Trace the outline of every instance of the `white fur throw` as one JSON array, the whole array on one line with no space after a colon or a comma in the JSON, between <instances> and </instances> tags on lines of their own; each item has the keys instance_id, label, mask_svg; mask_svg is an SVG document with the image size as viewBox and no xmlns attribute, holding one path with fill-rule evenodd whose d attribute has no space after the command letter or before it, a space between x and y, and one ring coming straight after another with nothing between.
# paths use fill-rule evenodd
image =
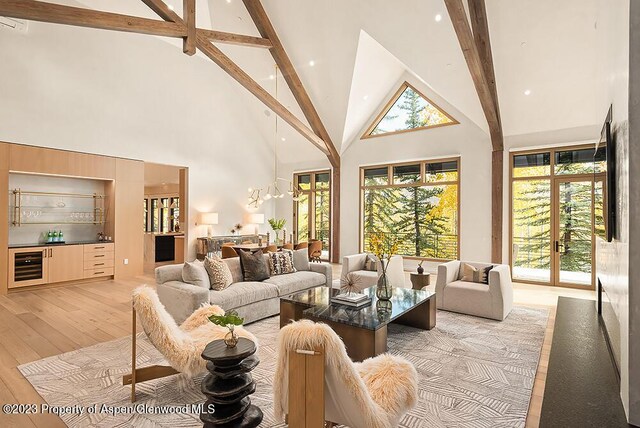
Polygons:
<instances>
[{"instance_id":1,"label":"white fur throw","mask_svg":"<svg viewBox=\"0 0 640 428\"><path fill-rule=\"evenodd\" d=\"M180 328L159 300L156 291L150 287L144 285L133 290L133 306L140 322L146 334L151 342L165 358L173 368L180 372L192 376L204 372L206 368L206 361L201 358L201 353L209 342L218 339L223 339L228 330L209 321L208 317L213 314L220 315L225 313L219 306L204 305L187 318ZM258 343L254 335L247 331L242 327L237 327L235 330L240 337L244 337Z\"/></svg>"},{"instance_id":2,"label":"white fur throw","mask_svg":"<svg viewBox=\"0 0 640 428\"><path fill-rule=\"evenodd\" d=\"M336 333L327 325L306 320L302 320L283 327L280 332L277 343L278 358L274 382L274 412L277 419L282 421L287 411L288 395L288 353L300 349L314 349L323 348L325 355L325 398L329 404L332 392L342 398L344 404L354 403L354 408L349 410L349 414L340 414L339 405L332 410L336 419L329 422L348 424L353 428L390 428L396 426L402 416L416 404L418 387L417 382L417 373L412 364L402 358L386 354L369 359L361 363L352 363L347 354L343 343ZM330 418L328 406L325 411Z\"/></svg>"}]
</instances>

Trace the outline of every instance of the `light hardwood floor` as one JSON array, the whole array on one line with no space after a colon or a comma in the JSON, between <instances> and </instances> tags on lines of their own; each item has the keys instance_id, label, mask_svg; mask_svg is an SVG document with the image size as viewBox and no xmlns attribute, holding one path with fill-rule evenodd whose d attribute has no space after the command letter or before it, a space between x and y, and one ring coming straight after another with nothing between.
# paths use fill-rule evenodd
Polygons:
<instances>
[{"instance_id":1,"label":"light hardwood floor","mask_svg":"<svg viewBox=\"0 0 640 428\"><path fill-rule=\"evenodd\" d=\"M154 284L153 276L147 275L130 280L104 281L54 287L32 291L26 290L0 297L0 404L11 403L43 403L42 399L17 369L18 365L125 336L130 335L131 309L130 297L132 289L143 283ZM555 316L556 298L561 295L580 298L594 299L594 293L589 291L515 284L514 299L516 304L551 307L551 311L532 397L527 427L538 427ZM16 416L8 416L0 412L0 427L64 427L58 416L37 414ZM340 265L335 265L334 277L339 277ZM432 277L431 289L436 282Z\"/></svg>"}]
</instances>

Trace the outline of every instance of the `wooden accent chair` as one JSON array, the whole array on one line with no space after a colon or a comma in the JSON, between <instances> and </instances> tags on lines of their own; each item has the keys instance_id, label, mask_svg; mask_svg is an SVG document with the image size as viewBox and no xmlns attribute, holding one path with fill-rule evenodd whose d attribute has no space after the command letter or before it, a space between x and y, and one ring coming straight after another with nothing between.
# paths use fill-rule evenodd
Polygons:
<instances>
[{"instance_id":1,"label":"wooden accent chair","mask_svg":"<svg viewBox=\"0 0 640 428\"><path fill-rule=\"evenodd\" d=\"M213 305L204 306L198 309L179 326L176 323L160 301L155 290L144 285L133 290L132 333L132 373L127 375L123 376L123 385L131 385L131 401L135 402L135 387L137 383L181 373L192 376L206 371L206 361L201 358L201 354L208 343L217 339L223 339L229 330L209 322L208 317L214 314L222 316L225 312L220 307ZM143 329L150 341L163 356L170 365L166 366L155 365L138 369L136 367L136 315L140 320ZM239 336L248 338L258 344L257 338L240 326L235 329Z\"/></svg>"},{"instance_id":2,"label":"wooden accent chair","mask_svg":"<svg viewBox=\"0 0 640 428\"><path fill-rule=\"evenodd\" d=\"M323 242L318 240L315 240L311 241L308 247L309 260L312 262L316 262L320 263L321 262L321 258L323 246Z\"/></svg>"},{"instance_id":3,"label":"wooden accent chair","mask_svg":"<svg viewBox=\"0 0 640 428\"><path fill-rule=\"evenodd\" d=\"M277 252L278 250L278 249L277 245L269 245L265 248L264 252Z\"/></svg>"},{"instance_id":4,"label":"wooden accent chair","mask_svg":"<svg viewBox=\"0 0 640 428\"><path fill-rule=\"evenodd\" d=\"M221 250L222 259L237 257L239 257L239 256L236 250L231 246L226 246L222 245Z\"/></svg>"},{"instance_id":5,"label":"wooden accent chair","mask_svg":"<svg viewBox=\"0 0 640 428\"><path fill-rule=\"evenodd\" d=\"M294 247L293 243L285 243L282 248L285 250L293 250L294 248Z\"/></svg>"},{"instance_id":6,"label":"wooden accent chair","mask_svg":"<svg viewBox=\"0 0 640 428\"><path fill-rule=\"evenodd\" d=\"M415 406L418 398L417 372L411 363L400 357L384 354L360 363L353 363L347 355L344 344L336 333L325 324L303 320L283 326L278 337L278 356L274 382L274 416L281 421L286 417L290 427L303 428L322 428L326 424L342 424L354 428L384 428L396 426L405 413Z\"/></svg>"},{"instance_id":7,"label":"wooden accent chair","mask_svg":"<svg viewBox=\"0 0 640 428\"><path fill-rule=\"evenodd\" d=\"M308 248L309 245L308 242L300 242L302 243L298 243L295 247L295 250L303 249L304 248Z\"/></svg>"}]
</instances>

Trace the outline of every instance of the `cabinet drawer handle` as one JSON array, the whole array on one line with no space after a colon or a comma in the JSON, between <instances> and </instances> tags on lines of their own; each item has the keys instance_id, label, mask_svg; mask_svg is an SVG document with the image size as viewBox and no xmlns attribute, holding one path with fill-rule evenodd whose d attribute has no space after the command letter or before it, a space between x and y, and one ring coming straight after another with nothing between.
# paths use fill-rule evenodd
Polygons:
<instances>
[{"instance_id":1,"label":"cabinet drawer handle","mask_svg":"<svg viewBox=\"0 0 640 428\"><path fill-rule=\"evenodd\" d=\"M103 249L106 247L102 246L95 246L94 249Z\"/></svg>"},{"instance_id":2,"label":"cabinet drawer handle","mask_svg":"<svg viewBox=\"0 0 640 428\"><path fill-rule=\"evenodd\" d=\"M94 263L94 266L102 266L105 264L103 263Z\"/></svg>"},{"instance_id":3,"label":"cabinet drawer handle","mask_svg":"<svg viewBox=\"0 0 640 428\"><path fill-rule=\"evenodd\" d=\"M105 257L105 255L95 255L94 257L96 258L101 257Z\"/></svg>"},{"instance_id":4,"label":"cabinet drawer handle","mask_svg":"<svg viewBox=\"0 0 640 428\"><path fill-rule=\"evenodd\" d=\"M106 272L95 272L94 275L103 274Z\"/></svg>"}]
</instances>

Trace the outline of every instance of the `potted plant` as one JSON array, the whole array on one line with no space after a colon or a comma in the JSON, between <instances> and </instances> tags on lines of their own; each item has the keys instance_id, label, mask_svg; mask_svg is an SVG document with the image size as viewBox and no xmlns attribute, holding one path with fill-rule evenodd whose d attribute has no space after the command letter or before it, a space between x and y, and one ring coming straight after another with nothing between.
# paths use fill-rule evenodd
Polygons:
<instances>
[{"instance_id":1,"label":"potted plant","mask_svg":"<svg viewBox=\"0 0 640 428\"><path fill-rule=\"evenodd\" d=\"M382 272L377 281L376 294L379 300L390 300L392 295L392 285L389 283L386 272L391 258L398 252L398 242L397 237L381 232L374 232L369 239L370 251L380 260Z\"/></svg>"},{"instance_id":2,"label":"potted plant","mask_svg":"<svg viewBox=\"0 0 640 428\"><path fill-rule=\"evenodd\" d=\"M424 267L423 269L422 265L424 261L425 260L423 260L419 262L417 269L417 273L421 275L424 273Z\"/></svg>"},{"instance_id":3,"label":"potted plant","mask_svg":"<svg viewBox=\"0 0 640 428\"><path fill-rule=\"evenodd\" d=\"M282 219L269 218L268 221L272 229L274 230L275 234L275 242L277 243L279 240L278 235L279 237L279 231L283 229L286 224L286 219L282 218Z\"/></svg>"},{"instance_id":4,"label":"potted plant","mask_svg":"<svg viewBox=\"0 0 640 428\"><path fill-rule=\"evenodd\" d=\"M237 344L239 339L235 331L235 326L243 325L244 318L239 317L235 311L230 311L224 315L212 315L207 319L214 324L225 327L229 329L229 332L225 335L224 340L225 343L228 348L234 348Z\"/></svg>"}]
</instances>

